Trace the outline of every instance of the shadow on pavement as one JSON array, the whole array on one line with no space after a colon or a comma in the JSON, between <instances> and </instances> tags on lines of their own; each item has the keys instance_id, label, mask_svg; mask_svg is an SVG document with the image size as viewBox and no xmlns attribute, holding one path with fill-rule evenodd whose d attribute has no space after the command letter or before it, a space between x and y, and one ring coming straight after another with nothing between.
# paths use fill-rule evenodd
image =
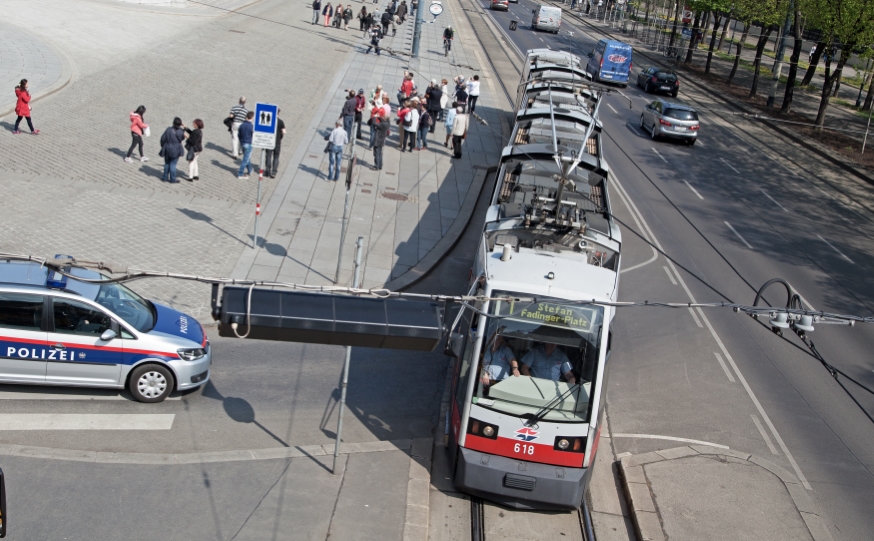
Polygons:
<instances>
[{"instance_id":1,"label":"shadow on pavement","mask_svg":"<svg viewBox=\"0 0 874 541\"><path fill-rule=\"evenodd\" d=\"M177 208L177 210L186 216L194 220L205 222L228 236L236 240L242 244L247 245L247 243L231 233L213 223L213 219L209 216L201 212L185 208Z\"/></svg>"}]
</instances>

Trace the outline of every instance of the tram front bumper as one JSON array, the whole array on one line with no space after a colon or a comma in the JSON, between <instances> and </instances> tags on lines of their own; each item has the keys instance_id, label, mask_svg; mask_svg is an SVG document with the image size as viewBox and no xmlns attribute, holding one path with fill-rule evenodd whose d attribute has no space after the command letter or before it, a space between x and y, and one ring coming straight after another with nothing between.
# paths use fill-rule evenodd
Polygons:
<instances>
[{"instance_id":1,"label":"tram front bumper","mask_svg":"<svg viewBox=\"0 0 874 541\"><path fill-rule=\"evenodd\" d=\"M462 448L459 453L455 479L456 486L464 491L513 508L543 510L575 510L581 506L590 475L591 468L571 468L523 461Z\"/></svg>"}]
</instances>

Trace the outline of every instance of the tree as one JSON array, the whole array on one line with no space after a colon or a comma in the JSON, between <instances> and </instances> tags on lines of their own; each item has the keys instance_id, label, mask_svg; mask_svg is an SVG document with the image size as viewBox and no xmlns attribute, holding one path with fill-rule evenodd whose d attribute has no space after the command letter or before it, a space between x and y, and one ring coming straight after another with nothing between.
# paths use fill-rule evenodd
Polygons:
<instances>
[{"instance_id":1,"label":"tree","mask_svg":"<svg viewBox=\"0 0 874 541\"><path fill-rule=\"evenodd\" d=\"M742 35L736 46L736 52L734 62L726 83L730 86L737 71L742 50L746 42L751 24L745 20Z\"/></svg>"},{"instance_id":2,"label":"tree","mask_svg":"<svg viewBox=\"0 0 874 541\"><path fill-rule=\"evenodd\" d=\"M781 114L789 114L794 95L794 88L797 75L797 70L802 48L802 33L801 29L802 19L801 9L800 5L796 4L793 30L794 42L794 46L790 61L789 73L787 79L787 83L783 103L781 109Z\"/></svg>"},{"instance_id":3,"label":"tree","mask_svg":"<svg viewBox=\"0 0 874 541\"><path fill-rule=\"evenodd\" d=\"M765 46L771 34L774 29L774 25L769 25L766 29L764 28L760 35L756 49L756 55L754 61L754 69L753 80L749 95L750 99L756 95L760 74L761 62Z\"/></svg>"},{"instance_id":4,"label":"tree","mask_svg":"<svg viewBox=\"0 0 874 541\"><path fill-rule=\"evenodd\" d=\"M815 46L816 48L810 60L808 69L801 83L801 86L808 86L811 82L823 54L827 46L827 42L820 40Z\"/></svg>"}]
</instances>

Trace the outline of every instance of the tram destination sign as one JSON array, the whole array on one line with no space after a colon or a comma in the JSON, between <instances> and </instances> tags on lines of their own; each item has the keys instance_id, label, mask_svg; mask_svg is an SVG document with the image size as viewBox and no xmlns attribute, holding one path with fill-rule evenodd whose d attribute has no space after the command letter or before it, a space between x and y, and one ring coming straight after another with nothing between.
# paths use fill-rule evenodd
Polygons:
<instances>
[{"instance_id":1,"label":"tram destination sign","mask_svg":"<svg viewBox=\"0 0 874 541\"><path fill-rule=\"evenodd\" d=\"M511 302L499 302L498 315L526 322L544 324L557 327L565 327L577 330L590 331L592 322L594 318L594 308L588 307L570 306L547 302L525 303Z\"/></svg>"}]
</instances>

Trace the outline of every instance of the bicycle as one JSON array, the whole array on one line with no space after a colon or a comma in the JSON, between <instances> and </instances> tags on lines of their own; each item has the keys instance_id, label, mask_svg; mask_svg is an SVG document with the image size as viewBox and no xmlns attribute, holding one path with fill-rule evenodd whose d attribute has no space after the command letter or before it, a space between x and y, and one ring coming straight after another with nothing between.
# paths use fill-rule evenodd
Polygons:
<instances>
[{"instance_id":1,"label":"bicycle","mask_svg":"<svg viewBox=\"0 0 874 541\"><path fill-rule=\"evenodd\" d=\"M665 48L663 55L668 58L672 58L677 57L679 51L677 47L671 46L669 46Z\"/></svg>"},{"instance_id":2,"label":"bicycle","mask_svg":"<svg viewBox=\"0 0 874 541\"><path fill-rule=\"evenodd\" d=\"M444 38L443 42L444 54L445 58L447 56L450 49L451 43L449 39L445 38Z\"/></svg>"}]
</instances>

